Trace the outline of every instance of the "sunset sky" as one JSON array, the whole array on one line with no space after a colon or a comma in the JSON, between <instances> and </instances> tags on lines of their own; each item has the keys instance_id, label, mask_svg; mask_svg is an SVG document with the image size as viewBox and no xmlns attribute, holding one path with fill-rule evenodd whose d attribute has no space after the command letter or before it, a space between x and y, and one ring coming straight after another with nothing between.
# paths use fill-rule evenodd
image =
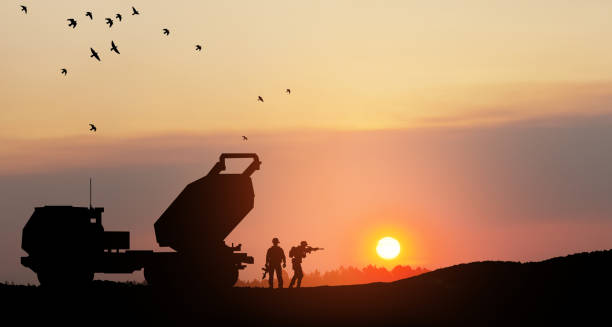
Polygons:
<instances>
[{"instance_id":1,"label":"sunset sky","mask_svg":"<svg viewBox=\"0 0 612 327\"><path fill-rule=\"evenodd\" d=\"M264 164L253 176L256 197L254 210L225 241L239 243L257 262L241 273L241 278L257 278L272 237L279 237L285 250L303 240L326 249L305 259L305 271L334 269L342 265L413 265L432 269L473 260L535 260L582 251L612 248L612 77L612 2L608 1L218 1L56 1L5 2L0 5L0 27L3 37L0 65L0 257L0 281L35 282L35 274L19 264L21 229L37 205L88 205L88 179L94 178L94 204L106 208L103 220L107 230L131 230L134 249L157 249L152 224L186 184L206 174L222 152L257 152ZM383 236L394 236L403 245L399 258L386 262L375 255L376 242ZM109 29L103 19L122 12L124 19ZM101 63L90 58L90 46L100 53ZM109 52L111 39L118 45L121 55ZM68 28L66 18L76 18L77 28ZM87 130L90 121L99 127L95 135ZM19 11L20 4L28 5L28 15ZM131 17L132 4L142 13ZM93 11L93 22L84 16L85 11ZM203 52L195 52L195 44L203 45Z\"/></svg>"}]
</instances>

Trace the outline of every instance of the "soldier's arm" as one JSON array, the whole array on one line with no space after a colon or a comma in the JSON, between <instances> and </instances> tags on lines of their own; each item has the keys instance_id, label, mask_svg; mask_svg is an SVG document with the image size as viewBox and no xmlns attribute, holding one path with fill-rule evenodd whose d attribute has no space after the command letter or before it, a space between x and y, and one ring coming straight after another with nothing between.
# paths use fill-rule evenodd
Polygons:
<instances>
[{"instance_id":1,"label":"soldier's arm","mask_svg":"<svg viewBox=\"0 0 612 327\"><path fill-rule=\"evenodd\" d=\"M269 248L266 254L266 259L265 263L268 264L270 260L270 252L271 252Z\"/></svg>"},{"instance_id":2,"label":"soldier's arm","mask_svg":"<svg viewBox=\"0 0 612 327\"><path fill-rule=\"evenodd\" d=\"M287 265L286 264L286 257L284 252L285 251L281 249L282 258L283 264Z\"/></svg>"}]
</instances>

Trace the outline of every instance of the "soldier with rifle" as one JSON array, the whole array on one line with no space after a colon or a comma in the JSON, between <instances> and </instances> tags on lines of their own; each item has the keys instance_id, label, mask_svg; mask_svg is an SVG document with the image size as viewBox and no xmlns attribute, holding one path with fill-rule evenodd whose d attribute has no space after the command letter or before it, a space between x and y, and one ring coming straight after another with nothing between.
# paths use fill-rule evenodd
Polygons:
<instances>
[{"instance_id":1,"label":"soldier with rifle","mask_svg":"<svg viewBox=\"0 0 612 327\"><path fill-rule=\"evenodd\" d=\"M261 269L265 271L264 272L262 279L265 279L266 274L269 274L269 288L273 288L274 273L276 272L277 277L278 281L278 288L283 288L282 270L281 269L286 267L286 258L283 249L277 245L281 242L276 237L272 239L273 246L268 249L266 256L266 263L264 268ZM281 267L281 261L282 263L282 268Z\"/></svg>"},{"instance_id":2,"label":"soldier with rifle","mask_svg":"<svg viewBox=\"0 0 612 327\"><path fill-rule=\"evenodd\" d=\"M314 251L323 250L323 248L315 248L308 246L307 241L302 241L299 246L291 248L289 255L292 259L292 266L294 273L290 283L289 288L292 288L296 281L297 281L296 287L299 288L301 287L301 283L303 276L303 272L301 264L303 258L307 257L305 255Z\"/></svg>"}]
</instances>

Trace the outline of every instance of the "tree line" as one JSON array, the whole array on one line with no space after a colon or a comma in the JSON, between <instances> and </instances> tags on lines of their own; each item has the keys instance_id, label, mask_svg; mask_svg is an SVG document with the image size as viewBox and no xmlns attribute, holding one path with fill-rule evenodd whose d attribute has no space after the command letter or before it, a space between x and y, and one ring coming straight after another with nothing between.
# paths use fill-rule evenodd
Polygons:
<instances>
[{"instance_id":1,"label":"tree line","mask_svg":"<svg viewBox=\"0 0 612 327\"><path fill-rule=\"evenodd\" d=\"M369 265L361 269L351 266L345 267L341 266L340 268L322 273L317 270L305 274L302 285L307 287L328 285L329 286L359 284L363 284L375 282L390 282L419 275L428 272L429 270L419 267L413 269L409 266L398 265L391 270L373 265ZM242 287L268 287L268 280L267 279L239 280L235 286ZM286 285L290 279L288 272L285 268L283 271L283 278Z\"/></svg>"}]
</instances>

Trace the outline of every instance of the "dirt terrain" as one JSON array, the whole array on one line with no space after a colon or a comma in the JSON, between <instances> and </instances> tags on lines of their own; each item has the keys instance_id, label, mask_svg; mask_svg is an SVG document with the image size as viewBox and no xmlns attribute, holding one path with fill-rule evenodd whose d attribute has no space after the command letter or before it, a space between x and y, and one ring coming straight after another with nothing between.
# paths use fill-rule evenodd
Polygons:
<instances>
[{"instance_id":1,"label":"dirt terrain","mask_svg":"<svg viewBox=\"0 0 612 327\"><path fill-rule=\"evenodd\" d=\"M378 283L362 285L273 290L254 288L234 288L221 293L198 289L192 285L169 289L154 288L144 285L96 281L89 289L44 289L40 287L0 284L3 318L29 323L42 321L46 323L55 322L89 324L183 325L196 323L228 326L233 325L287 325L336 326L341 325L364 326L413 325L549 325L574 321L581 325L608 321L611 302L612 250L607 250L555 258L540 262L528 263L490 261L457 265L391 283Z\"/></svg>"}]
</instances>

